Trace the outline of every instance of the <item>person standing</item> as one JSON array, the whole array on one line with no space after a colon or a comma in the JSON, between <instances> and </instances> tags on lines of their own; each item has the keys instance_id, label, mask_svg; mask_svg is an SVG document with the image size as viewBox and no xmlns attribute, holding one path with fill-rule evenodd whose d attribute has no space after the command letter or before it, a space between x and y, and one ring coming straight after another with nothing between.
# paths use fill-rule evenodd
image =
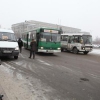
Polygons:
<instances>
[{"instance_id":1,"label":"person standing","mask_svg":"<svg viewBox=\"0 0 100 100\"><path fill-rule=\"evenodd\" d=\"M22 52L23 40L22 42L21 38L19 38L18 43L20 51L20 54Z\"/></svg>"},{"instance_id":2,"label":"person standing","mask_svg":"<svg viewBox=\"0 0 100 100\"><path fill-rule=\"evenodd\" d=\"M30 57L29 57L30 59L33 54L33 60L35 58L36 46L36 42L33 38L30 44Z\"/></svg>"}]
</instances>

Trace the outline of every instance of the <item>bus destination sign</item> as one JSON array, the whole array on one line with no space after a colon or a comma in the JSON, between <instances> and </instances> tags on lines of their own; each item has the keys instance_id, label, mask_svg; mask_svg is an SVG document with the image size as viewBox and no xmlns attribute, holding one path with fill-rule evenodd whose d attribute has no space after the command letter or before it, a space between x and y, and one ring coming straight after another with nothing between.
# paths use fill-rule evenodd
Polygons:
<instances>
[{"instance_id":1,"label":"bus destination sign","mask_svg":"<svg viewBox=\"0 0 100 100\"><path fill-rule=\"evenodd\" d=\"M58 33L58 31L54 30L48 30L44 29L44 32L56 33Z\"/></svg>"}]
</instances>

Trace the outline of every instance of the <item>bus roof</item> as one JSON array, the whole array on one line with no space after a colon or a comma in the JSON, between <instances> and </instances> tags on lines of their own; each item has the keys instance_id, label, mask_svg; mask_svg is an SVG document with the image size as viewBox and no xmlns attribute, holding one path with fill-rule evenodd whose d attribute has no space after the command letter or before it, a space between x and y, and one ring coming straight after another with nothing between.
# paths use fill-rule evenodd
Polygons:
<instances>
[{"instance_id":1,"label":"bus roof","mask_svg":"<svg viewBox=\"0 0 100 100\"><path fill-rule=\"evenodd\" d=\"M92 35L89 33L62 33L64 34L60 34L63 35Z\"/></svg>"},{"instance_id":2,"label":"bus roof","mask_svg":"<svg viewBox=\"0 0 100 100\"><path fill-rule=\"evenodd\" d=\"M56 29L52 28L45 27L41 27L37 29L44 29L55 30L60 30L58 29L54 28Z\"/></svg>"},{"instance_id":3,"label":"bus roof","mask_svg":"<svg viewBox=\"0 0 100 100\"><path fill-rule=\"evenodd\" d=\"M51 30L59 31L59 29L54 28L56 29L44 27L38 27L40 28L35 28L35 29L23 32L24 33L35 31L40 31L40 29L44 29Z\"/></svg>"},{"instance_id":4,"label":"bus roof","mask_svg":"<svg viewBox=\"0 0 100 100\"><path fill-rule=\"evenodd\" d=\"M0 32L4 32L15 33L11 30L5 29L0 29Z\"/></svg>"}]
</instances>

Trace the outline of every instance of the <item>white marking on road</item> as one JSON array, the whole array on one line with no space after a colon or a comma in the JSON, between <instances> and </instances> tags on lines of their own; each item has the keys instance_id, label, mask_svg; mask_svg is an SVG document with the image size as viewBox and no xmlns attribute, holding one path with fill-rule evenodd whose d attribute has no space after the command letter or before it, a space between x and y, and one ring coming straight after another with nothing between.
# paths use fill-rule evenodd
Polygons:
<instances>
[{"instance_id":1,"label":"white marking on road","mask_svg":"<svg viewBox=\"0 0 100 100\"><path fill-rule=\"evenodd\" d=\"M33 70L29 64L28 66L31 71Z\"/></svg>"},{"instance_id":2,"label":"white marking on road","mask_svg":"<svg viewBox=\"0 0 100 100\"><path fill-rule=\"evenodd\" d=\"M51 64L44 62L45 65L51 66Z\"/></svg>"},{"instance_id":3,"label":"white marking on road","mask_svg":"<svg viewBox=\"0 0 100 100\"><path fill-rule=\"evenodd\" d=\"M70 71L74 71L73 70L67 67L63 66L60 67L63 67Z\"/></svg>"},{"instance_id":4,"label":"white marking on road","mask_svg":"<svg viewBox=\"0 0 100 100\"><path fill-rule=\"evenodd\" d=\"M24 63L21 61L17 62L12 62L18 65L22 65Z\"/></svg>"},{"instance_id":5,"label":"white marking on road","mask_svg":"<svg viewBox=\"0 0 100 100\"><path fill-rule=\"evenodd\" d=\"M23 61L18 61L20 62L11 62L14 63L25 68L26 68L27 65L28 64Z\"/></svg>"},{"instance_id":6,"label":"white marking on road","mask_svg":"<svg viewBox=\"0 0 100 100\"><path fill-rule=\"evenodd\" d=\"M95 75L90 73L87 73L93 77L93 78L100 79L100 76Z\"/></svg>"},{"instance_id":7,"label":"white marking on road","mask_svg":"<svg viewBox=\"0 0 100 100\"><path fill-rule=\"evenodd\" d=\"M45 62L39 59L37 59L38 61L43 62Z\"/></svg>"},{"instance_id":8,"label":"white marking on road","mask_svg":"<svg viewBox=\"0 0 100 100\"><path fill-rule=\"evenodd\" d=\"M8 64L4 62L3 62L8 68L17 69Z\"/></svg>"},{"instance_id":9,"label":"white marking on road","mask_svg":"<svg viewBox=\"0 0 100 100\"><path fill-rule=\"evenodd\" d=\"M37 58L38 61L46 65L51 66L52 66L52 65L42 60L38 59Z\"/></svg>"},{"instance_id":10,"label":"white marking on road","mask_svg":"<svg viewBox=\"0 0 100 100\"><path fill-rule=\"evenodd\" d=\"M20 52L20 56L23 58L26 58L21 54Z\"/></svg>"},{"instance_id":11,"label":"white marking on road","mask_svg":"<svg viewBox=\"0 0 100 100\"><path fill-rule=\"evenodd\" d=\"M31 68L33 67L30 65L28 65L29 70L30 70L35 73L37 72Z\"/></svg>"},{"instance_id":12,"label":"white marking on road","mask_svg":"<svg viewBox=\"0 0 100 100\"><path fill-rule=\"evenodd\" d=\"M22 66L22 67L27 68L27 63L24 63Z\"/></svg>"},{"instance_id":13,"label":"white marking on road","mask_svg":"<svg viewBox=\"0 0 100 100\"><path fill-rule=\"evenodd\" d=\"M1 70L5 72L6 71L9 75L13 75L13 70L9 68L13 68L12 66L8 65L8 64L4 63L5 65L2 65L0 66L1 67L0 70ZM6 65L6 66L5 65Z\"/></svg>"},{"instance_id":14,"label":"white marking on road","mask_svg":"<svg viewBox=\"0 0 100 100\"><path fill-rule=\"evenodd\" d=\"M16 73L17 79L21 80L25 80L24 79L21 74L17 73L17 75Z\"/></svg>"}]
</instances>

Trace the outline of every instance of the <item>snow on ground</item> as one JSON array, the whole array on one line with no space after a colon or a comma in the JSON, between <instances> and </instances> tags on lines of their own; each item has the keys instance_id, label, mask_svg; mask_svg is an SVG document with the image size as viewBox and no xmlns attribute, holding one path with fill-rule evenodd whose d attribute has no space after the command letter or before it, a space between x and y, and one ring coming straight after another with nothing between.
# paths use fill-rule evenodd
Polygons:
<instances>
[{"instance_id":1,"label":"snow on ground","mask_svg":"<svg viewBox=\"0 0 100 100\"><path fill-rule=\"evenodd\" d=\"M90 54L100 54L100 49L93 49L92 53L91 51Z\"/></svg>"},{"instance_id":2,"label":"snow on ground","mask_svg":"<svg viewBox=\"0 0 100 100\"><path fill-rule=\"evenodd\" d=\"M25 80L20 80L22 79L18 80L20 79L16 79L12 77L13 71L12 70L7 67L9 66L5 67L4 65L0 65L0 84L3 88L3 89L7 96L9 100L35 100L33 97L32 99L33 95L32 94L26 86L25 84ZM17 77L19 78L21 76L18 75Z\"/></svg>"}]
</instances>

